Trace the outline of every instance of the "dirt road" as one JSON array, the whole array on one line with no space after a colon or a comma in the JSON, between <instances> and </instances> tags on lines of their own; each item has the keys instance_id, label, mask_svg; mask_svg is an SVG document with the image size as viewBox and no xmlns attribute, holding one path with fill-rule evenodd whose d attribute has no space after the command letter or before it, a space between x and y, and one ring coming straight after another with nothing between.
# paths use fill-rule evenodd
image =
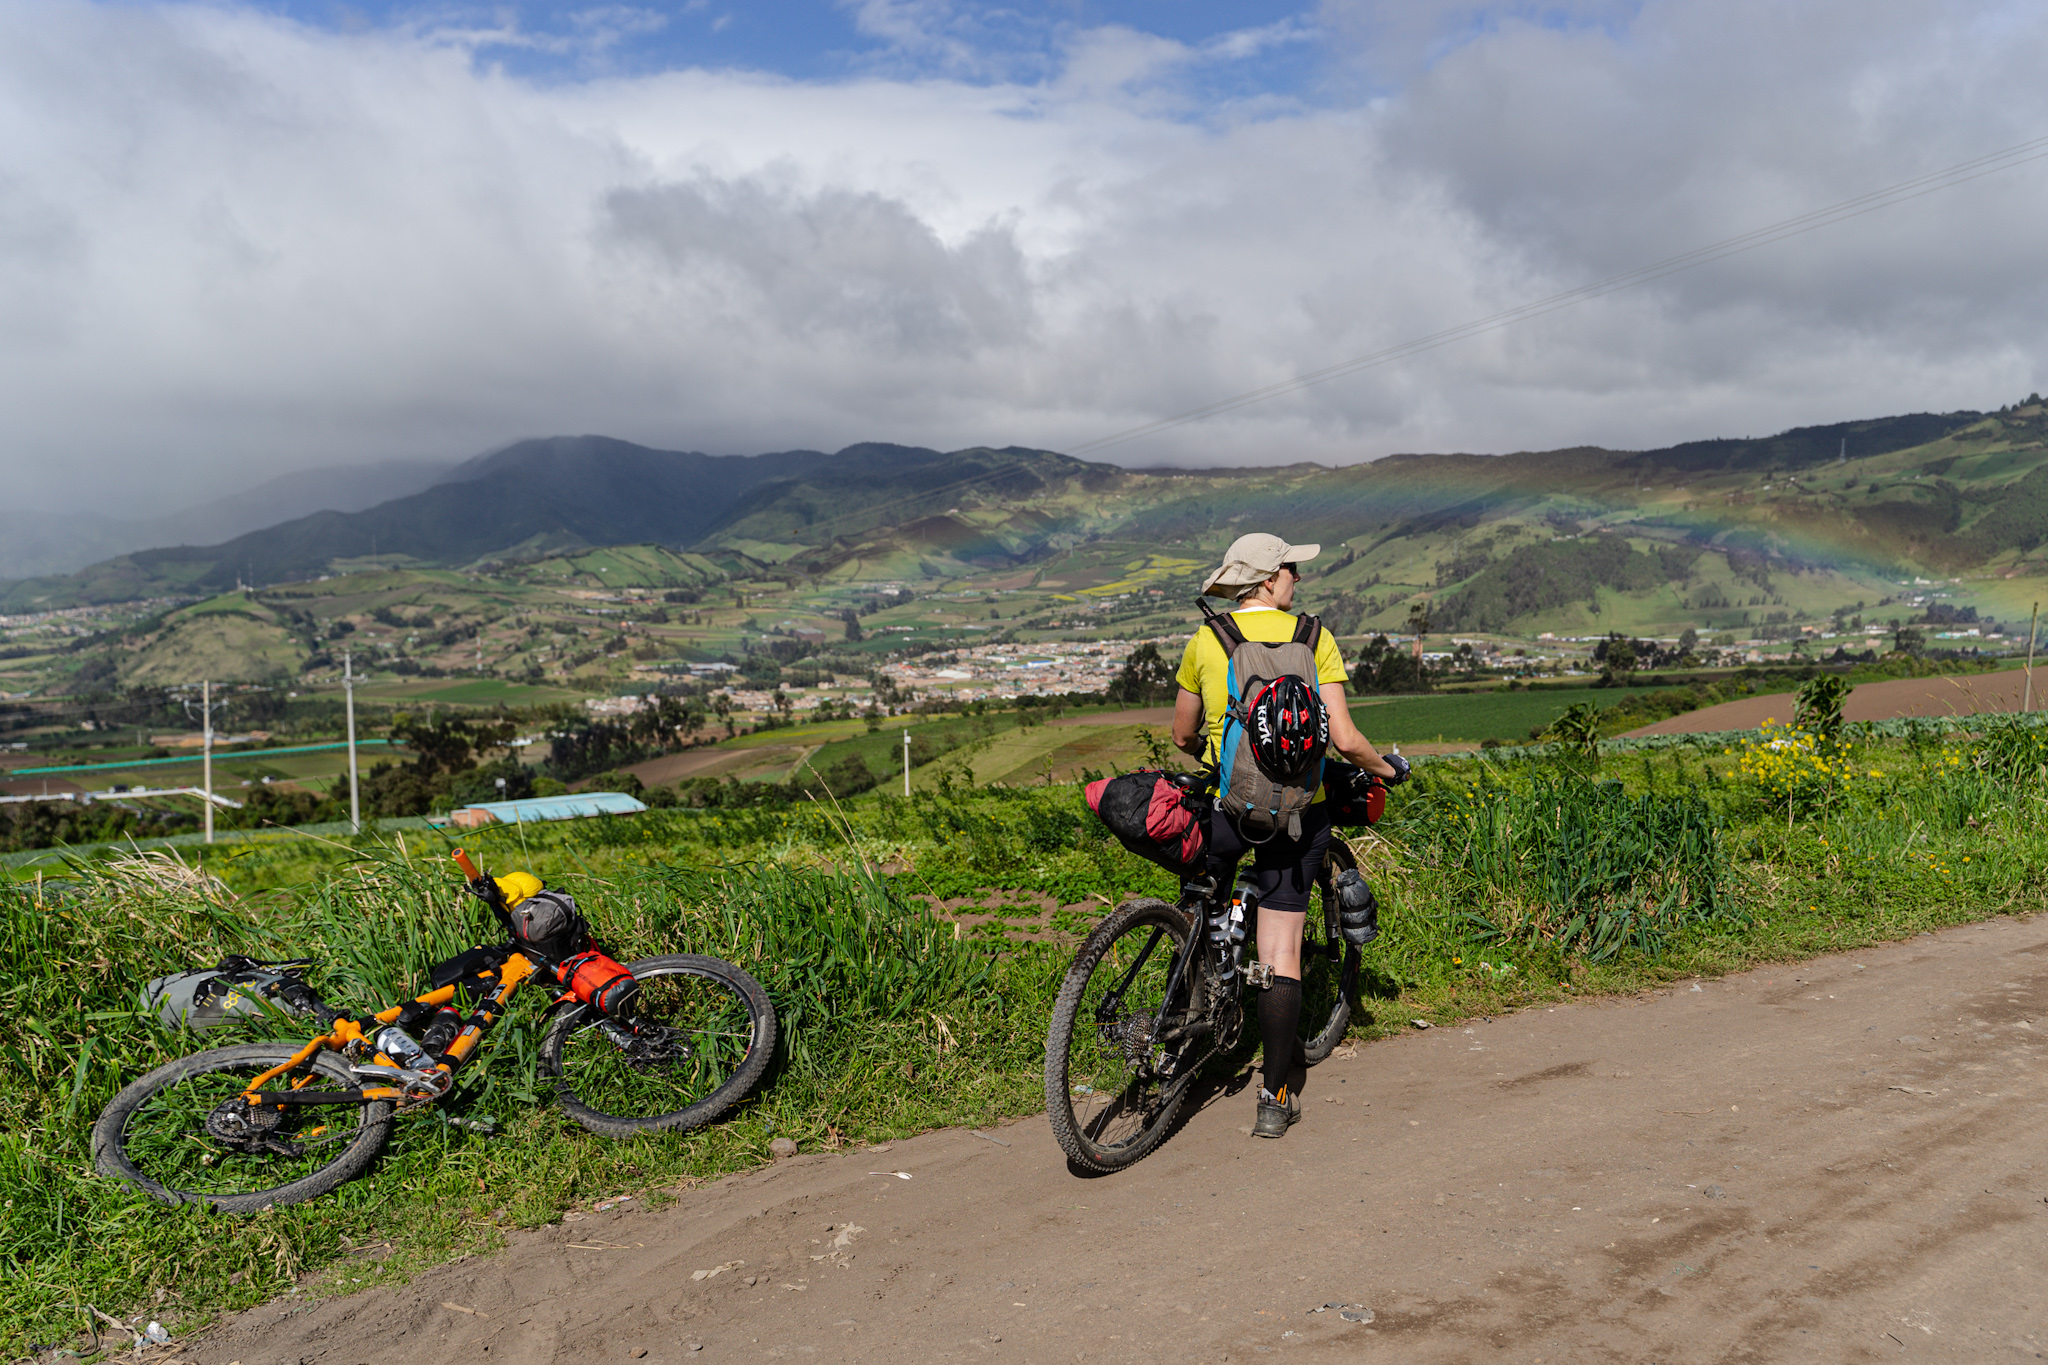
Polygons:
<instances>
[{"instance_id":1,"label":"dirt road","mask_svg":"<svg viewBox=\"0 0 2048 1365\"><path fill-rule=\"evenodd\" d=\"M1250 1361L1259 1357L1402 1362L2018 1361L2048 1356L2048 920L2004 921L1634 999L1559 1007L1388 1039L1311 1073L1304 1121L1282 1142L1249 1139L1250 1095L1214 1095L1162 1149L1128 1173L1090 1180L1068 1173L1041 1118L996 1130L1005 1146L956 1130L850 1155L812 1155L691 1192L663 1211L593 1213L514 1238L503 1254L441 1268L402 1289L251 1311L180 1353L205 1365L607 1361Z\"/></svg>"},{"instance_id":2,"label":"dirt road","mask_svg":"<svg viewBox=\"0 0 2048 1365\"><path fill-rule=\"evenodd\" d=\"M1993 673L1867 683L1856 686L1844 706L1844 718L1852 722L1919 716L1948 716L2018 712L2028 697L2024 670L2009 670ZM1790 693L1745 698L1689 712L1624 733L1628 737L1673 733L1699 733L1760 728L1767 718L1790 724L1797 699ZM2036 681L2032 703L2038 707L2048 698L2048 669Z\"/></svg>"}]
</instances>

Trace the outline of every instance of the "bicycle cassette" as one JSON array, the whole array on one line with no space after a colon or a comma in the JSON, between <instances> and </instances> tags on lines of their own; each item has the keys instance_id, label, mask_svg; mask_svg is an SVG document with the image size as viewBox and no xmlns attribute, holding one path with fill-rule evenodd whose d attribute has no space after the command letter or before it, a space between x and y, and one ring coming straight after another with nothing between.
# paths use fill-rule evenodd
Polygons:
<instances>
[{"instance_id":1,"label":"bicycle cassette","mask_svg":"<svg viewBox=\"0 0 2048 1365\"><path fill-rule=\"evenodd\" d=\"M298 1156L300 1148L276 1135L284 1119L284 1106L252 1105L243 1096L236 1096L217 1106L207 1117L205 1127L208 1135L224 1146L247 1155L263 1155Z\"/></svg>"}]
</instances>

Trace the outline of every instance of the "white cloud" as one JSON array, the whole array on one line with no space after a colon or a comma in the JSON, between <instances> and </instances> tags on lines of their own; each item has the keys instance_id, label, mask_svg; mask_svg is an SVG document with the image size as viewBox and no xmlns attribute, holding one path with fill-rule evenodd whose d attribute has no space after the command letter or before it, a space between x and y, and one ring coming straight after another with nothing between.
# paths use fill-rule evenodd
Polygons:
<instances>
[{"instance_id":1,"label":"white cloud","mask_svg":"<svg viewBox=\"0 0 2048 1365\"><path fill-rule=\"evenodd\" d=\"M1371 98L1319 108L1288 98L1199 108L1184 74L1306 39L1302 24L1247 31L1194 48L1123 28L1071 31L1044 76L997 81L950 8L901 0L861 6L861 23L976 79L896 73L822 84L707 70L538 86L495 72L444 32L323 33L238 9L30 0L0 9L0 456L13 500L132 513L254 474L339 461L467 453L520 435L588 431L725 453L856 441L1069 445L1431 332L2012 143L2048 129L2048 18L2036 7L1863 3L1434 10L1391 37L1376 11L1327 6L1334 88L1370 64ZM1396 450L1653 443L1908 409L1992 405L2045 386L2048 286L2037 265L2047 162L1113 452L1132 463L1368 458ZM622 6L588 11L593 44L650 21Z\"/></svg>"}]
</instances>

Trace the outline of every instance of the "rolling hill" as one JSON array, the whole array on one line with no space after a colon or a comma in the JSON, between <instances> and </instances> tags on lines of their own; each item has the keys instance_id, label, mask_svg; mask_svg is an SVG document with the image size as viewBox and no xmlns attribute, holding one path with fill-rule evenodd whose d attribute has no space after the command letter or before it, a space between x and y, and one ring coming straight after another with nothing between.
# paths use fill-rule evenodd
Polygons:
<instances>
[{"instance_id":1,"label":"rolling hill","mask_svg":"<svg viewBox=\"0 0 2048 1365\"><path fill-rule=\"evenodd\" d=\"M524 441L460 465L435 486L355 512L317 512L210 546L140 550L68 575L0 584L0 611L173 596L206 597L243 583L279 584L371 568L461 568L504 574L551 556L558 565L604 547L640 545L705 556L699 569L843 583L947 579L1042 563L1097 539L1180 550L1198 561L1239 531L1265 525L1330 546L1319 585L1362 627L1396 626L1419 597L1444 629L1503 631L1685 620L1717 628L1883 597L1902 580L1975 576L1991 609L2009 609L2037 570L2048 526L2048 417L2038 403L1993 413L1913 414L1632 452L1586 447L1502 455L1397 455L1359 466L1137 471L1014 446L945 452L883 444L740 457L657 450L595 435Z\"/></svg>"}]
</instances>

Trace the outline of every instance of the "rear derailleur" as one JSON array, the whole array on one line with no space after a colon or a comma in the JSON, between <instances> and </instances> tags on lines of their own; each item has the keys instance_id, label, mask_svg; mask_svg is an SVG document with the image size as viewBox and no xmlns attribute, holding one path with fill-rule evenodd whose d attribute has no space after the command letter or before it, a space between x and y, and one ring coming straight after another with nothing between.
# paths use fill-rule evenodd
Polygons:
<instances>
[{"instance_id":1,"label":"rear derailleur","mask_svg":"<svg viewBox=\"0 0 2048 1365\"><path fill-rule=\"evenodd\" d=\"M205 1125L208 1135L227 1150L251 1156L274 1155L294 1158L302 1154L300 1146L277 1135L285 1115L285 1106L253 1104L239 1095L222 1103L208 1115Z\"/></svg>"}]
</instances>

